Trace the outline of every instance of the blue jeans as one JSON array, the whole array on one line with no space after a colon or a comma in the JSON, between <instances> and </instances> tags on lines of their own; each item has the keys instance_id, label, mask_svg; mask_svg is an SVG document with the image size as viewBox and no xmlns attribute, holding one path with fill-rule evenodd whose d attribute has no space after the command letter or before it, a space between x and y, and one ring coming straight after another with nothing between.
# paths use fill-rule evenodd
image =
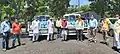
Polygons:
<instances>
[{"instance_id":1,"label":"blue jeans","mask_svg":"<svg viewBox=\"0 0 120 54\"><path fill-rule=\"evenodd\" d=\"M60 38L61 37L60 33L61 31L59 26L57 29L57 38Z\"/></svg>"},{"instance_id":2,"label":"blue jeans","mask_svg":"<svg viewBox=\"0 0 120 54\"><path fill-rule=\"evenodd\" d=\"M9 42L9 33L4 33L6 34L2 36L3 40L2 38L2 48L4 49L8 49L9 47L8 48Z\"/></svg>"},{"instance_id":3,"label":"blue jeans","mask_svg":"<svg viewBox=\"0 0 120 54\"><path fill-rule=\"evenodd\" d=\"M16 39L18 39L18 45L21 45L20 38L20 34L14 34L12 43L12 47L16 47L15 46Z\"/></svg>"}]
</instances>

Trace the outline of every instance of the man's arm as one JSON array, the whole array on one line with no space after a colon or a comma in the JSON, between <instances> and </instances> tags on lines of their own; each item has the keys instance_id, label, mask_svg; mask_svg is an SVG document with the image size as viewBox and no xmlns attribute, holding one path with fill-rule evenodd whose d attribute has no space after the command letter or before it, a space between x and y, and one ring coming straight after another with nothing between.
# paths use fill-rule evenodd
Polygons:
<instances>
[{"instance_id":1,"label":"man's arm","mask_svg":"<svg viewBox=\"0 0 120 54\"><path fill-rule=\"evenodd\" d=\"M33 31L34 29L34 20L32 23L31 29L32 28Z\"/></svg>"},{"instance_id":2,"label":"man's arm","mask_svg":"<svg viewBox=\"0 0 120 54\"><path fill-rule=\"evenodd\" d=\"M3 31L4 29L4 25L5 24L1 23L1 33L5 32Z\"/></svg>"},{"instance_id":3,"label":"man's arm","mask_svg":"<svg viewBox=\"0 0 120 54\"><path fill-rule=\"evenodd\" d=\"M96 19L96 25L95 29L97 29L98 23Z\"/></svg>"},{"instance_id":4,"label":"man's arm","mask_svg":"<svg viewBox=\"0 0 120 54\"><path fill-rule=\"evenodd\" d=\"M89 20L88 25L88 30L90 28L90 24L91 22Z\"/></svg>"},{"instance_id":5,"label":"man's arm","mask_svg":"<svg viewBox=\"0 0 120 54\"><path fill-rule=\"evenodd\" d=\"M12 25L12 32L13 34L14 26L14 22Z\"/></svg>"},{"instance_id":6,"label":"man's arm","mask_svg":"<svg viewBox=\"0 0 120 54\"><path fill-rule=\"evenodd\" d=\"M49 19L47 22L47 28L49 28L49 25L48 27L49 23Z\"/></svg>"},{"instance_id":7,"label":"man's arm","mask_svg":"<svg viewBox=\"0 0 120 54\"><path fill-rule=\"evenodd\" d=\"M84 30L84 21L82 19L82 26Z\"/></svg>"},{"instance_id":8,"label":"man's arm","mask_svg":"<svg viewBox=\"0 0 120 54\"><path fill-rule=\"evenodd\" d=\"M1 32L4 36L5 35L4 30L5 26L3 22L1 24Z\"/></svg>"}]
</instances>

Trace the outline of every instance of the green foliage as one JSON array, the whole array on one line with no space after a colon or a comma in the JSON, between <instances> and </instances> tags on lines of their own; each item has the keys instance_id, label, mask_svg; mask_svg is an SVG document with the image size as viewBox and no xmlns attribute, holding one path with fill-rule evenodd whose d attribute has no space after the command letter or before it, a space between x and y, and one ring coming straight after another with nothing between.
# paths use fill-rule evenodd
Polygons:
<instances>
[{"instance_id":1,"label":"green foliage","mask_svg":"<svg viewBox=\"0 0 120 54\"><path fill-rule=\"evenodd\" d=\"M120 9L119 11L120 7L120 0L97 0L97 1L91 4L90 5L91 10L95 11L96 12L102 16L105 15L109 15L114 16L116 14L120 14ZM106 12L107 12L107 13L106 14Z\"/></svg>"},{"instance_id":2,"label":"green foliage","mask_svg":"<svg viewBox=\"0 0 120 54\"><path fill-rule=\"evenodd\" d=\"M47 1L48 3L47 4L49 7L49 11L53 13L53 14L50 15L55 15L56 17L64 15L67 11L68 9L70 0L51 0Z\"/></svg>"},{"instance_id":3,"label":"green foliage","mask_svg":"<svg viewBox=\"0 0 120 54\"><path fill-rule=\"evenodd\" d=\"M86 12L90 10L90 6L89 5L86 5L82 6L78 8L68 8L68 13L79 12Z\"/></svg>"},{"instance_id":4,"label":"green foliage","mask_svg":"<svg viewBox=\"0 0 120 54\"><path fill-rule=\"evenodd\" d=\"M77 9L80 11L86 12L90 10L90 6L89 5L85 5L80 7Z\"/></svg>"},{"instance_id":5,"label":"green foliage","mask_svg":"<svg viewBox=\"0 0 120 54\"><path fill-rule=\"evenodd\" d=\"M22 19L27 18L30 20L34 17L32 16L39 15L47 15L47 14L51 15L60 16L64 15L67 11L69 5L69 1L71 0L0 0L0 17L2 18L7 15L7 16L12 17L13 16L17 16L15 15L20 16L17 18L24 18ZM26 4L27 2L27 7L26 8L24 7Z\"/></svg>"},{"instance_id":6,"label":"green foliage","mask_svg":"<svg viewBox=\"0 0 120 54\"><path fill-rule=\"evenodd\" d=\"M68 13L78 12L79 11L78 8L68 8Z\"/></svg>"}]
</instances>

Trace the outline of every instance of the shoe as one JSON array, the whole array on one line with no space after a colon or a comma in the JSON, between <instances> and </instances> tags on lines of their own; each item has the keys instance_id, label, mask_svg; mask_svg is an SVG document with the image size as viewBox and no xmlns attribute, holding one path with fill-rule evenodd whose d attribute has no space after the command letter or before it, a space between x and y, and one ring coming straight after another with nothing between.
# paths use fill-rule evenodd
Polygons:
<instances>
[{"instance_id":1,"label":"shoe","mask_svg":"<svg viewBox=\"0 0 120 54\"><path fill-rule=\"evenodd\" d=\"M4 51L6 51L6 49L1 49Z\"/></svg>"},{"instance_id":2,"label":"shoe","mask_svg":"<svg viewBox=\"0 0 120 54\"><path fill-rule=\"evenodd\" d=\"M16 48L16 46L12 46L11 49Z\"/></svg>"},{"instance_id":3,"label":"shoe","mask_svg":"<svg viewBox=\"0 0 120 54\"><path fill-rule=\"evenodd\" d=\"M120 49L116 50L120 53Z\"/></svg>"},{"instance_id":4,"label":"shoe","mask_svg":"<svg viewBox=\"0 0 120 54\"><path fill-rule=\"evenodd\" d=\"M97 43L97 41L98 40L94 39L94 43Z\"/></svg>"},{"instance_id":5,"label":"shoe","mask_svg":"<svg viewBox=\"0 0 120 54\"><path fill-rule=\"evenodd\" d=\"M96 39L95 41L94 39L94 43L97 43Z\"/></svg>"},{"instance_id":6,"label":"shoe","mask_svg":"<svg viewBox=\"0 0 120 54\"><path fill-rule=\"evenodd\" d=\"M33 44L35 41L32 41Z\"/></svg>"},{"instance_id":7,"label":"shoe","mask_svg":"<svg viewBox=\"0 0 120 54\"><path fill-rule=\"evenodd\" d=\"M21 46L21 44L18 44L18 46Z\"/></svg>"},{"instance_id":8,"label":"shoe","mask_svg":"<svg viewBox=\"0 0 120 54\"><path fill-rule=\"evenodd\" d=\"M62 39L61 42L65 41L66 40Z\"/></svg>"}]
</instances>

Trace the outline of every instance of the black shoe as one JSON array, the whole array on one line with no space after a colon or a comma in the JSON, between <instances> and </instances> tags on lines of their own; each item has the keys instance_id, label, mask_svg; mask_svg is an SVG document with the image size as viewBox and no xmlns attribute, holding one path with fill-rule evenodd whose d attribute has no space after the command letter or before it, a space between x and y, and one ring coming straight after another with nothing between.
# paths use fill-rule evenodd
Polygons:
<instances>
[{"instance_id":1,"label":"black shoe","mask_svg":"<svg viewBox=\"0 0 120 54\"><path fill-rule=\"evenodd\" d=\"M18 46L21 46L21 44L18 44Z\"/></svg>"},{"instance_id":2,"label":"black shoe","mask_svg":"<svg viewBox=\"0 0 120 54\"><path fill-rule=\"evenodd\" d=\"M120 49L116 50L120 53Z\"/></svg>"},{"instance_id":3,"label":"black shoe","mask_svg":"<svg viewBox=\"0 0 120 54\"><path fill-rule=\"evenodd\" d=\"M32 41L33 44L35 41Z\"/></svg>"},{"instance_id":4,"label":"black shoe","mask_svg":"<svg viewBox=\"0 0 120 54\"><path fill-rule=\"evenodd\" d=\"M11 49L16 48L16 46L12 46Z\"/></svg>"},{"instance_id":5,"label":"black shoe","mask_svg":"<svg viewBox=\"0 0 120 54\"><path fill-rule=\"evenodd\" d=\"M66 40L62 39L61 42L62 40L62 42Z\"/></svg>"}]
</instances>

